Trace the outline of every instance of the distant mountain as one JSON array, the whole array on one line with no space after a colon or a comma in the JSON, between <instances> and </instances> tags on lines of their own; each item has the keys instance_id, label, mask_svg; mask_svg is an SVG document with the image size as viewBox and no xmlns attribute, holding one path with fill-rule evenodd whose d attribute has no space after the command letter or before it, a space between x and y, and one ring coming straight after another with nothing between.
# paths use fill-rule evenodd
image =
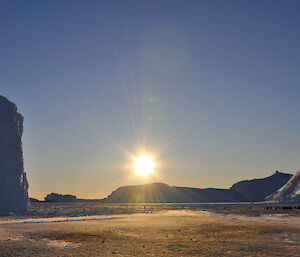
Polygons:
<instances>
[{"instance_id":1,"label":"distant mountain","mask_svg":"<svg viewBox=\"0 0 300 257\"><path fill-rule=\"evenodd\" d=\"M54 193L50 193L52 194L49 194L43 199L47 202L72 202L77 201L77 197L73 195L65 195Z\"/></svg>"},{"instance_id":2,"label":"distant mountain","mask_svg":"<svg viewBox=\"0 0 300 257\"><path fill-rule=\"evenodd\" d=\"M268 195L268 200L281 201L285 201L290 202L295 200L299 201L300 187L300 171L295 176L277 171L272 175L265 178L241 181L236 183L229 189L206 188L204 189L195 188L170 186L164 183L154 183L142 185L124 186L120 187L111 193L107 198L91 200L77 199L76 196L70 195L64 195L53 193L49 194L45 197L45 201L52 202L95 201L107 203L194 203L241 202L255 202L264 201Z\"/></svg>"},{"instance_id":3,"label":"distant mountain","mask_svg":"<svg viewBox=\"0 0 300 257\"><path fill-rule=\"evenodd\" d=\"M295 174L295 175L291 177L285 185L279 189L274 193L266 198L266 200L272 200L277 202L286 203L300 203L300 171Z\"/></svg>"},{"instance_id":4,"label":"distant mountain","mask_svg":"<svg viewBox=\"0 0 300 257\"><path fill-rule=\"evenodd\" d=\"M173 202L177 200L181 201L185 199L172 187L166 184L162 183L154 183L152 184L141 185L131 186L123 186L112 192L105 200L109 202L134 202L132 203L139 202Z\"/></svg>"},{"instance_id":5,"label":"distant mountain","mask_svg":"<svg viewBox=\"0 0 300 257\"><path fill-rule=\"evenodd\" d=\"M150 203L197 203L220 202L231 202L254 201L264 201L265 197L273 193L284 185L293 175L277 172L271 176L266 178L243 181L236 183L229 189L224 189L208 188L204 189L184 187L173 187L163 183L155 183L142 185L128 186L123 186L112 192L107 198L103 199L104 202L115 203L141 203L145 202Z\"/></svg>"},{"instance_id":6,"label":"distant mountain","mask_svg":"<svg viewBox=\"0 0 300 257\"><path fill-rule=\"evenodd\" d=\"M243 201L243 198L241 194L232 190L226 189L210 188L200 189L196 188L180 187L173 187L180 191L180 193L187 197L187 202L199 203L220 202L238 202Z\"/></svg>"},{"instance_id":7,"label":"distant mountain","mask_svg":"<svg viewBox=\"0 0 300 257\"><path fill-rule=\"evenodd\" d=\"M162 183L154 183L152 184L141 185L133 186L124 186L119 188L111 193L105 200L105 202L114 202L112 203L120 202L137 203L141 202L156 203L188 203L211 202L225 202L240 201L243 199L239 193L226 189L213 189L215 188L202 189L182 187L172 187L166 184Z\"/></svg>"},{"instance_id":8,"label":"distant mountain","mask_svg":"<svg viewBox=\"0 0 300 257\"><path fill-rule=\"evenodd\" d=\"M291 174L281 173L283 172L276 171L273 175L265 178L259 179L247 180L235 183L230 189L235 191L239 193L243 196L244 201L264 201L265 198L269 195L273 193L277 190L284 186L287 182L292 176Z\"/></svg>"},{"instance_id":9,"label":"distant mountain","mask_svg":"<svg viewBox=\"0 0 300 257\"><path fill-rule=\"evenodd\" d=\"M39 200L35 198L31 198L30 196L29 201L32 202L39 202Z\"/></svg>"}]
</instances>

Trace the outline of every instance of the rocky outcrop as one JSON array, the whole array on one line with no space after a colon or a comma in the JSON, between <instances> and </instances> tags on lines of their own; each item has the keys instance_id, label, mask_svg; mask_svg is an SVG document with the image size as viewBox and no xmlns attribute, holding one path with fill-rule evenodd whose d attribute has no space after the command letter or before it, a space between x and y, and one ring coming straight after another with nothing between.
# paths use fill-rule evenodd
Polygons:
<instances>
[{"instance_id":1,"label":"rocky outcrop","mask_svg":"<svg viewBox=\"0 0 300 257\"><path fill-rule=\"evenodd\" d=\"M293 175L284 173L277 171L276 170L275 174L265 178L259 179L247 180L235 183L230 189L235 191L239 193L243 196L244 201L251 201L255 202L260 201L264 201L267 196L273 193L284 185L286 184L286 183L292 176Z\"/></svg>"},{"instance_id":2,"label":"rocky outcrop","mask_svg":"<svg viewBox=\"0 0 300 257\"><path fill-rule=\"evenodd\" d=\"M23 123L23 117L18 111L17 106L4 97L0 95L0 215L5 215L11 213L21 213L26 212L28 201L28 184L24 170L22 145Z\"/></svg>"},{"instance_id":3,"label":"rocky outcrop","mask_svg":"<svg viewBox=\"0 0 300 257\"><path fill-rule=\"evenodd\" d=\"M279 189L274 193L266 198L266 200L269 200L281 203L300 203L300 171L299 171L282 187Z\"/></svg>"},{"instance_id":4,"label":"rocky outcrop","mask_svg":"<svg viewBox=\"0 0 300 257\"><path fill-rule=\"evenodd\" d=\"M73 195L65 195L54 193L50 193L52 194L48 194L45 198L44 197L45 201L50 202L72 202L77 201L77 197Z\"/></svg>"}]
</instances>

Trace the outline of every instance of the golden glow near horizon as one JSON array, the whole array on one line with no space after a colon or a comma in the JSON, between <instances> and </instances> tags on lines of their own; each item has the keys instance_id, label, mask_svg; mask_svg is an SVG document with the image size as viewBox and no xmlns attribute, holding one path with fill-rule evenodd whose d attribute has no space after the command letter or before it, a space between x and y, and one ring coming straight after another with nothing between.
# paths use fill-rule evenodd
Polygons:
<instances>
[{"instance_id":1,"label":"golden glow near horizon","mask_svg":"<svg viewBox=\"0 0 300 257\"><path fill-rule=\"evenodd\" d=\"M154 163L151 157L146 155L142 155L135 159L134 166L135 173L143 177L147 177L148 176L152 173L153 173L155 164Z\"/></svg>"}]
</instances>

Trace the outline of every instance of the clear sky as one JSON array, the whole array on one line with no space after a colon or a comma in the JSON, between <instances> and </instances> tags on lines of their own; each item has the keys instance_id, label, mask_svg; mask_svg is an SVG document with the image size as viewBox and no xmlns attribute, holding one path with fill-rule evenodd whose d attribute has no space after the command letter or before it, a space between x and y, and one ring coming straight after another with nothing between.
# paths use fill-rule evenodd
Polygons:
<instances>
[{"instance_id":1,"label":"clear sky","mask_svg":"<svg viewBox=\"0 0 300 257\"><path fill-rule=\"evenodd\" d=\"M200 1L184 0L180 1L130 0L126 1L58 0L33 0L23 1L5 0L0 2L0 93L16 103L25 118L24 150L25 164L30 186L30 196L40 198L51 192L75 194L84 198L102 198L121 185L161 181L170 185L200 187L229 187L238 180L271 175L276 170L293 173L300 169L300 100L300 1ZM133 175L132 157L143 152L153 155L157 164L154 175L146 179Z\"/></svg>"}]
</instances>

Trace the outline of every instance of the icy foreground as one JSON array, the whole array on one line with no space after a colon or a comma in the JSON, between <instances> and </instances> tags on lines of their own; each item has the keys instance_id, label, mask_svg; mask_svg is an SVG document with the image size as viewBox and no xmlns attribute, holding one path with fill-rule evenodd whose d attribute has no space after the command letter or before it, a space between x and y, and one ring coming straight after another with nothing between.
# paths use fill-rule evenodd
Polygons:
<instances>
[{"instance_id":1,"label":"icy foreground","mask_svg":"<svg viewBox=\"0 0 300 257\"><path fill-rule=\"evenodd\" d=\"M0 256L42 256L46 257L61 256L71 257L96 256L122 256L133 257L150 256L154 257L161 256L171 257L176 256L229 256L234 257L247 256L266 257L299 256L300 246L300 217L287 215L264 215L254 216L225 214L205 211L177 210L162 211L155 213L151 213L146 209L147 213L112 215L105 215L78 217L62 217L27 219L12 219L7 217L0 219Z\"/></svg>"}]
</instances>

